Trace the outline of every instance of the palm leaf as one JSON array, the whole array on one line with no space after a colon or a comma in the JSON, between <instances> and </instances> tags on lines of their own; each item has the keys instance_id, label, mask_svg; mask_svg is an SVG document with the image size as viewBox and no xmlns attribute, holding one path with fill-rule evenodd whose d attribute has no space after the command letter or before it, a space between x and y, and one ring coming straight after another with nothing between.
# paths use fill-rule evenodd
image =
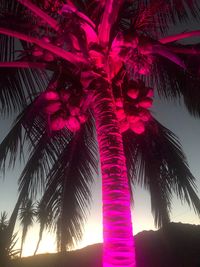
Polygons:
<instances>
[{"instance_id":1,"label":"palm leaf","mask_svg":"<svg viewBox=\"0 0 200 267\"><path fill-rule=\"evenodd\" d=\"M151 76L153 81L154 86L157 90L160 97L163 97L167 99L174 99L179 100L183 97L184 102L188 110L192 115L196 116L200 116L200 102L199 84L200 80L197 72L199 67L197 60L198 60L198 55L194 56L181 56L185 61L187 65L187 70L185 71L181 68L172 62L162 57L157 57L156 61L153 67L152 74ZM193 69L196 68L196 71Z\"/></svg>"},{"instance_id":2,"label":"palm leaf","mask_svg":"<svg viewBox=\"0 0 200 267\"><path fill-rule=\"evenodd\" d=\"M155 224L159 226L163 224L169 219L169 215L172 192L176 193L181 200L186 200L189 205L193 205L196 212L200 215L200 201L196 193L195 180L188 167L188 165L184 154L176 136L171 131L167 129L155 120L153 120L147 125L146 132L140 136L135 135L132 131L128 132L124 135L124 146L126 157L128 160L127 165L131 167L129 171L129 177L134 184L137 183L149 190L151 194L151 202L155 220Z\"/></svg>"},{"instance_id":3,"label":"palm leaf","mask_svg":"<svg viewBox=\"0 0 200 267\"><path fill-rule=\"evenodd\" d=\"M95 156L96 150L96 143L91 132L91 126L87 125L73 137L72 141L67 144L65 149L58 158L57 162L53 166L47 177L47 182L44 195L42 199L42 203L46 203L47 207L53 210L54 216L54 221L58 221L57 232L60 237L60 246L72 246L81 239L83 231L82 227L86 217L86 211L90 202L91 196L90 187L93 180L94 170L97 170L97 161Z\"/></svg>"}]
</instances>

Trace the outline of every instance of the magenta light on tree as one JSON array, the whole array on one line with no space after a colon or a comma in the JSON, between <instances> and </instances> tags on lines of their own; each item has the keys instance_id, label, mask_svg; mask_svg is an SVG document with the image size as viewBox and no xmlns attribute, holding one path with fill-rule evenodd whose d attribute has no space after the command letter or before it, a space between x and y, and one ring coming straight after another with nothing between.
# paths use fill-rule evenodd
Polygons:
<instances>
[{"instance_id":1,"label":"magenta light on tree","mask_svg":"<svg viewBox=\"0 0 200 267\"><path fill-rule=\"evenodd\" d=\"M129 167L135 176L138 170L135 166L141 159L139 150L148 138L151 147L148 152L153 152L159 139L164 140L164 145L169 144L170 155L178 150L175 158L181 157L181 165L185 171L181 171L181 177L173 176L177 169L170 172L170 167L174 163L166 157L165 149L160 149L153 156L159 155L154 162L159 173L153 174L153 184L147 176L142 183L151 191L155 193L163 205L160 211L155 213L156 222L159 226L170 221L168 210L171 198L171 191L170 186L178 192L182 200L185 195L188 202L190 197L193 205L199 212L198 199L192 186L194 178L190 174L185 163L185 159L175 137L155 120L151 114L150 109L153 103L155 84L160 88L159 78L152 74L158 72L164 80L164 89L158 89L160 95L166 95L166 76L154 68L159 59L169 64L185 77L186 70L189 78L193 77L187 69L187 55L200 55L199 46L187 46L171 43L182 39L200 35L200 30L161 38L164 31L163 26L158 32L158 26L161 21L166 23L174 21L174 16L169 20L173 10L172 6L183 11L184 7L183 1L107 0L96 1L50 0L9 0L3 5L1 0L0 37L3 36L3 44L9 44L9 49L4 49L5 55L0 63L0 67L5 71L10 68L24 71L28 69L40 71L42 78L45 71L52 74L44 90L33 91L34 99L29 94L34 86L40 84L35 82L27 92L20 93L27 86L21 86L21 76L25 78L25 71L21 73L19 81L20 88L15 95L14 111L18 103L28 108L30 122L24 125L24 131L28 130L27 138L33 138L30 143L39 142L42 147L47 141L47 136L56 136L57 132L65 137L65 142L54 147L56 151L54 156L59 158L64 143L67 147L67 155L63 156L66 161L64 165L57 165L53 173L57 179L53 180L55 184L59 180L58 186L62 205L56 215L61 226L65 231L66 195L67 183L71 181L70 171L77 167L72 164L74 158L78 157L80 151L76 149L84 131L91 137L95 130L87 130L94 117L101 164L103 208L103 267L137 267L133 234L130 203L131 199L131 179L128 175ZM77 183L83 191L75 191L73 200L77 206L74 210L76 214L68 231L68 237L72 244L74 239L80 240L83 219L86 215L83 211L90 199L86 180L91 174L95 164L91 159L95 154L92 146L93 142L86 138L82 143L82 148L86 143L92 147L88 157L91 161L81 165L76 178L81 179ZM127 132L135 143L131 147L130 157L135 158L130 162L129 157L125 158L126 148L124 144ZM3 104L9 102L13 97L13 89L1 95ZM65 232L61 235L61 251L65 251L68 244ZM21 185L21 200L23 194L30 186L30 174L25 183ZM170 91L170 96L179 96L185 93L179 89L176 93L178 81L173 82L175 93ZM182 173L187 173L187 190L181 187ZM39 127L44 125L42 140L37 135ZM14 15L14 21L7 22L11 9ZM32 125L36 125L36 131L32 133ZM163 199L169 194L170 196L163 204ZM159 212L163 215L162 220L157 216ZM12 56L6 57L10 48ZM53 156L47 163L55 162ZM188 1L188 9L193 1ZM158 153L163 153L164 161ZM58 172L59 166L63 167L60 173ZM148 159L152 160L152 154L149 155ZM11 42L17 38L18 43ZM15 219L18 216L15 208ZM20 198L17 205L19 209L20 204ZM152 199L152 207L156 206ZM159 138L153 137L159 133ZM31 103L26 102L30 97ZM24 85L29 84L27 79ZM14 222L14 214L11 221ZM200 112L195 110L194 114ZM64 172L66 177L62 177ZM57 171L60 175L56 176ZM9 8L6 3L10 4Z\"/></svg>"}]
</instances>

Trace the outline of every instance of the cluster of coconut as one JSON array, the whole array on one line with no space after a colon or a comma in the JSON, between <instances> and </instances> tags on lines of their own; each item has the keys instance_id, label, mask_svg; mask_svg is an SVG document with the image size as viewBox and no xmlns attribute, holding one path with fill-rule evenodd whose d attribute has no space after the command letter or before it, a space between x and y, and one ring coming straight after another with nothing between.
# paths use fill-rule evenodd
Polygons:
<instances>
[{"instance_id":1,"label":"cluster of coconut","mask_svg":"<svg viewBox=\"0 0 200 267\"><path fill-rule=\"evenodd\" d=\"M38 59L40 59L47 62L51 62L55 60L56 58L56 56L52 53L36 45L34 45L33 48L32 55ZM49 37L44 36L41 40L47 43L51 43L51 39L50 41ZM58 45L60 44L55 44Z\"/></svg>"},{"instance_id":2,"label":"cluster of coconut","mask_svg":"<svg viewBox=\"0 0 200 267\"><path fill-rule=\"evenodd\" d=\"M58 12L58 10L60 10L63 4L63 1L61 0L53 0L55 1L49 0L45 0L44 3L44 9L47 10L51 11L52 12Z\"/></svg>"},{"instance_id":3,"label":"cluster of coconut","mask_svg":"<svg viewBox=\"0 0 200 267\"><path fill-rule=\"evenodd\" d=\"M153 101L153 89L149 87L145 87L144 83L142 81L138 80L139 81L131 81L129 84L128 89L125 93L124 91L124 96L120 98L116 98L115 105L116 103L116 111L117 117L119 121L120 127L121 132L124 132L130 129L135 133L138 134L142 134L145 130L145 126L147 122L151 119L151 115L149 110L147 109L151 108Z\"/></svg>"},{"instance_id":4,"label":"cluster of coconut","mask_svg":"<svg viewBox=\"0 0 200 267\"><path fill-rule=\"evenodd\" d=\"M71 132L75 132L79 130L82 123L83 124L87 119L87 115L84 106L84 100L83 96L82 96L72 93L65 89L62 89L58 91L49 91L45 92L43 98L45 101L44 109L44 113L50 116L50 129L53 131L57 131L61 130L65 128L69 129Z\"/></svg>"},{"instance_id":5,"label":"cluster of coconut","mask_svg":"<svg viewBox=\"0 0 200 267\"><path fill-rule=\"evenodd\" d=\"M128 70L133 70L134 74L147 75L150 73L154 59L152 55L152 47L147 37L129 36L131 35L125 36L119 35L113 43L112 51L115 52L116 49L116 51L123 60Z\"/></svg>"}]
</instances>

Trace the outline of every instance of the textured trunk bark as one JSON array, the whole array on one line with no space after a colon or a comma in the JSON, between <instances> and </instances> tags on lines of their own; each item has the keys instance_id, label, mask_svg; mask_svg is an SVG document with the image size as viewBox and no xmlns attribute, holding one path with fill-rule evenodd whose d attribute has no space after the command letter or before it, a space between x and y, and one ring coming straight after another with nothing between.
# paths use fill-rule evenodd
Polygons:
<instances>
[{"instance_id":1,"label":"textured trunk bark","mask_svg":"<svg viewBox=\"0 0 200 267\"><path fill-rule=\"evenodd\" d=\"M115 113L115 109L111 92L108 84L104 79L99 80L94 83L95 90L93 107L96 124L97 133L101 163L102 181L103 211L103 237L104 241L103 250L103 267L136 267L134 242L132 228L130 204L130 190L127 175L126 163L123 149L122 138Z\"/></svg>"}]
</instances>

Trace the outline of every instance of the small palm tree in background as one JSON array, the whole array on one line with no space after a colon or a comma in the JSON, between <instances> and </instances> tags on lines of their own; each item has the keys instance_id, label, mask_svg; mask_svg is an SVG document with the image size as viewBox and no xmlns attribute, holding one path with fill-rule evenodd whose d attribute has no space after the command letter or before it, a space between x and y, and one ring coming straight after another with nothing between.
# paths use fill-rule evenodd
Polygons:
<instances>
[{"instance_id":1,"label":"small palm tree in background","mask_svg":"<svg viewBox=\"0 0 200 267\"><path fill-rule=\"evenodd\" d=\"M16 234L12 235L11 239L8 238L8 229L9 219L8 221L6 212L2 212L0 218L0 266L2 267L7 266L10 260L15 257L19 254L19 249L18 251L15 247L17 241L16 238Z\"/></svg>"},{"instance_id":2,"label":"small palm tree in background","mask_svg":"<svg viewBox=\"0 0 200 267\"><path fill-rule=\"evenodd\" d=\"M97 147L98 142L101 165L103 204L103 234L104 238L103 267L121 266L128 267L136 267L130 208L131 192L131 184L138 183L150 191L151 203L156 225L161 226L169 222L172 196L174 192L181 200L185 199L200 215L200 201L196 193L195 180L188 167L185 156L175 135L159 123L150 112L155 90L165 99L182 99L191 114L200 117L199 69L200 45L182 45L179 41L184 38L200 35L200 31L187 32L172 36L166 36L167 29L179 21L199 18L199 10L198 1L192 0L104 0L100 1L80 0L44 0L0 0L0 66L1 70L0 83L0 98L2 115L19 112L14 126L0 145L0 162L3 170L7 156L10 155L9 166L15 163L19 148L21 156L28 146L29 157L19 180L19 194L21 203L28 197L36 197L38 187L44 192L45 203L52 211L54 221L61 239L61 251L81 240L83 228L91 198L91 186L95 172L98 168Z\"/></svg>"},{"instance_id":3,"label":"small palm tree in background","mask_svg":"<svg viewBox=\"0 0 200 267\"><path fill-rule=\"evenodd\" d=\"M40 243L42 239L43 231L44 233L45 228L47 228L51 225L52 219L52 211L48 209L47 208L41 201L39 202L37 202L36 211L35 210L35 215L40 226L39 235L38 241L36 247L34 254L35 255L37 253Z\"/></svg>"},{"instance_id":4,"label":"small palm tree in background","mask_svg":"<svg viewBox=\"0 0 200 267\"><path fill-rule=\"evenodd\" d=\"M20 222L22 227L22 235L21 242L20 257L21 257L23 249L23 247L26 237L28 230L32 225L34 220L35 213L35 209L34 204L33 204L31 199L27 199L23 204L23 205L20 210L19 217Z\"/></svg>"}]
</instances>

